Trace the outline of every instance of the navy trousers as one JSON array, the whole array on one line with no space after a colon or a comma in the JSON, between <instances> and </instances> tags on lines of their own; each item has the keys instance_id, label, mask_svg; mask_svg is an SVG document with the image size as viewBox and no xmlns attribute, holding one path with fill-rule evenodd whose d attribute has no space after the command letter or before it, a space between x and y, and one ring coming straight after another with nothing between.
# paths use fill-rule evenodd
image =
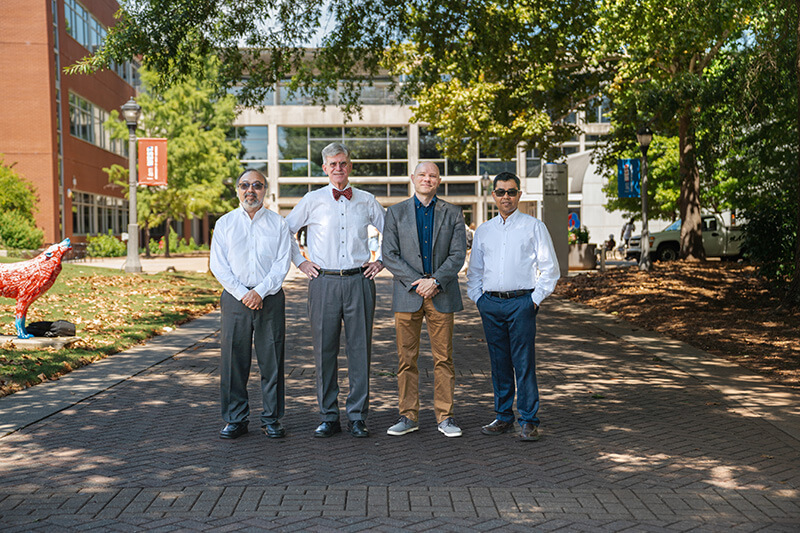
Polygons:
<instances>
[{"instance_id":1,"label":"navy trousers","mask_svg":"<svg viewBox=\"0 0 800 533\"><path fill-rule=\"evenodd\" d=\"M538 427L539 392L536 375L535 358L536 309L529 293L510 299L503 299L484 293L477 303L482 320L490 356L495 403L496 419L505 422L514 422L513 402L516 391L518 416L521 423L532 423Z\"/></svg>"}]
</instances>

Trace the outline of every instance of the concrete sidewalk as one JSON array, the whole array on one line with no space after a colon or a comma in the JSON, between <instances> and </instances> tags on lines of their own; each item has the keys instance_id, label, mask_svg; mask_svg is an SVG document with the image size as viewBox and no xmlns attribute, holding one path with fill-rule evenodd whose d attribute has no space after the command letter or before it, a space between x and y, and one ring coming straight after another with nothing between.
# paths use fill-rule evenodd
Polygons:
<instances>
[{"instance_id":1,"label":"concrete sidewalk","mask_svg":"<svg viewBox=\"0 0 800 533\"><path fill-rule=\"evenodd\" d=\"M428 344L423 341L421 361L421 431L401 437L388 437L384 430L396 420L396 362L389 276L380 276L375 326L369 439L354 439L345 433L328 440L311 437L317 423L314 368L305 309L305 280L287 282L287 438L273 442L258 432L256 415L249 435L234 441L219 440L217 316L212 314L145 345L77 371L55 382L0 399L0 423L7 434L0 439L0 522L4 531L141 530L223 531L256 530L429 530L704 531L737 530L796 531L800 522L800 419L797 391L774 385L736 366L573 302L549 299L539 315L537 357L542 398L542 441L522 444L512 434L493 438L480 435L480 426L493 420L490 370L480 320L472 303L455 316L456 416L465 436L447 440L437 430L431 407L433 382ZM252 405L259 405L256 365L249 385ZM345 368L340 373L342 408L347 388Z\"/></svg>"}]
</instances>

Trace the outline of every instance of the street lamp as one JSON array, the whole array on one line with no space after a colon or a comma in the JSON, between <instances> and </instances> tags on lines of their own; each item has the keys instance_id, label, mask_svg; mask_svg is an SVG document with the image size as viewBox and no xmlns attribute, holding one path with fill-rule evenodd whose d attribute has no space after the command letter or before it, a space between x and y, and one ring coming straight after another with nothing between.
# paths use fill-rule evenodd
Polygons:
<instances>
[{"instance_id":1,"label":"street lamp","mask_svg":"<svg viewBox=\"0 0 800 533\"><path fill-rule=\"evenodd\" d=\"M129 130L129 214L127 256L124 268L125 272L143 272L139 257L138 247L139 235L137 219L137 205L136 198L137 194L136 159L136 128L141 111L141 107L137 104L133 97L120 108Z\"/></svg>"},{"instance_id":2,"label":"street lamp","mask_svg":"<svg viewBox=\"0 0 800 533\"><path fill-rule=\"evenodd\" d=\"M481 222L485 222L488 218L488 193L492 185L492 181L489 175L488 171L485 170L480 181L481 189Z\"/></svg>"},{"instance_id":3,"label":"street lamp","mask_svg":"<svg viewBox=\"0 0 800 533\"><path fill-rule=\"evenodd\" d=\"M647 205L647 151L652 140L653 134L649 127L645 126L637 132L637 138L642 154L642 169L640 187L641 194L642 214L641 249L639 268L642 271L647 271L651 268L649 235L647 213L648 206Z\"/></svg>"}]
</instances>

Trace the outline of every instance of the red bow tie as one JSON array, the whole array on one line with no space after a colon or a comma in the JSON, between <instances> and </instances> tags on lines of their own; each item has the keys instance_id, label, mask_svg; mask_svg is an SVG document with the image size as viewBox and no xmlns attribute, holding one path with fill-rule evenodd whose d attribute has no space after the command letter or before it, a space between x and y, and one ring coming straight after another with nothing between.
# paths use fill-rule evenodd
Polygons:
<instances>
[{"instance_id":1,"label":"red bow tie","mask_svg":"<svg viewBox=\"0 0 800 533\"><path fill-rule=\"evenodd\" d=\"M352 189L353 188L349 187L342 191L335 188L332 189L333 193L334 200L337 202L340 197L344 196L348 200L352 200Z\"/></svg>"}]
</instances>

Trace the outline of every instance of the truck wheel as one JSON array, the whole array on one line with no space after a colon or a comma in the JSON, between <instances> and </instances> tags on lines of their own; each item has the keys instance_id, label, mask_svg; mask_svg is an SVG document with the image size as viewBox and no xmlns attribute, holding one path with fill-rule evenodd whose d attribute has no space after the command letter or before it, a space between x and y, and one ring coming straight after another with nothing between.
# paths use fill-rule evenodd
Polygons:
<instances>
[{"instance_id":1,"label":"truck wheel","mask_svg":"<svg viewBox=\"0 0 800 533\"><path fill-rule=\"evenodd\" d=\"M662 244L658 249L658 259L665 262L669 261L673 261L677 259L679 254L679 249L677 245L671 243L669 244Z\"/></svg>"}]
</instances>

